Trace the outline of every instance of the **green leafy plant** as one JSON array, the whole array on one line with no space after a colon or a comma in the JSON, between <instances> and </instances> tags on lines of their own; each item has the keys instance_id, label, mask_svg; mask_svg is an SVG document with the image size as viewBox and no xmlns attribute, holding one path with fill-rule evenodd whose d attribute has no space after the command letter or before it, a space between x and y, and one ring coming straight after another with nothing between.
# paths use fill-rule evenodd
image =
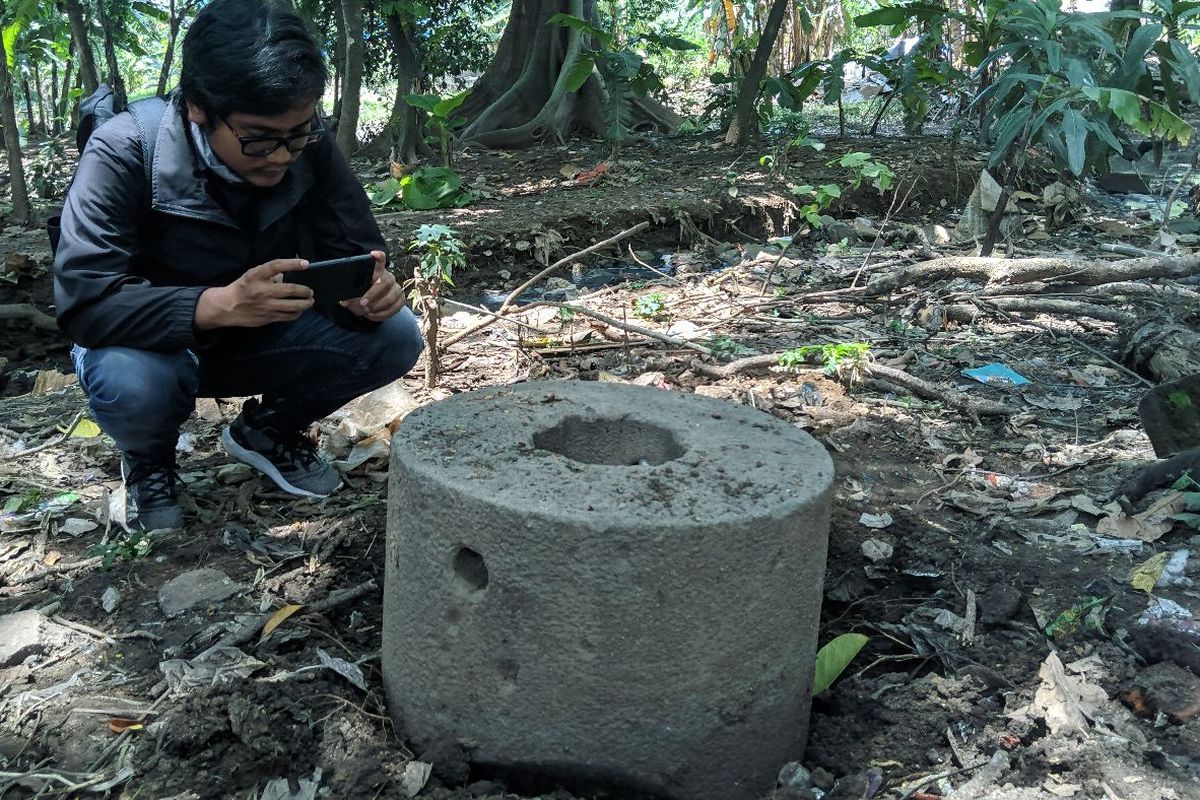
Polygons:
<instances>
[{"instance_id":1,"label":"green leafy plant","mask_svg":"<svg viewBox=\"0 0 1200 800\"><path fill-rule=\"evenodd\" d=\"M859 653L869 640L866 635L855 633L847 633L839 636L822 646L817 653L812 692L814 696L826 691L844 671Z\"/></svg>"},{"instance_id":2,"label":"green leafy plant","mask_svg":"<svg viewBox=\"0 0 1200 800\"><path fill-rule=\"evenodd\" d=\"M837 199L841 196L841 187L836 184L825 184L818 187L809 184L805 184L791 188L792 195L809 199L799 210L799 214L814 228L819 228L822 224L820 219L824 211Z\"/></svg>"},{"instance_id":3,"label":"green leafy plant","mask_svg":"<svg viewBox=\"0 0 1200 800\"><path fill-rule=\"evenodd\" d=\"M743 345L728 335L719 335L714 337L706 343L708 347L718 358L731 359L755 354L754 350Z\"/></svg>"},{"instance_id":4,"label":"green leafy plant","mask_svg":"<svg viewBox=\"0 0 1200 800\"><path fill-rule=\"evenodd\" d=\"M474 201L476 197L464 188L461 177L450 167L423 167L398 179L394 177L367 187L367 195L375 206L388 206L399 200L404 207L413 210L431 210L441 208L462 207Z\"/></svg>"},{"instance_id":5,"label":"green leafy plant","mask_svg":"<svg viewBox=\"0 0 1200 800\"><path fill-rule=\"evenodd\" d=\"M152 552L153 546L153 539L149 531L138 530L122 534L110 542L96 545L88 549L87 554L91 557L100 556L102 569L108 569L118 561L130 561L148 556Z\"/></svg>"},{"instance_id":6,"label":"green leafy plant","mask_svg":"<svg viewBox=\"0 0 1200 800\"><path fill-rule=\"evenodd\" d=\"M1176 514L1173 518L1193 529L1200 530L1200 514L1191 512L1200 511L1200 483L1193 479L1189 473L1185 472L1172 486L1173 490L1182 492L1185 506L1189 511Z\"/></svg>"},{"instance_id":7,"label":"green leafy plant","mask_svg":"<svg viewBox=\"0 0 1200 800\"><path fill-rule=\"evenodd\" d=\"M836 164L849 170L853 176L852 181L853 188L858 189L865 180L882 193L890 190L895 178L895 174L886 164L876 161L871 153L855 151L845 154L839 159L830 163L830 165Z\"/></svg>"},{"instance_id":8,"label":"green leafy plant","mask_svg":"<svg viewBox=\"0 0 1200 800\"><path fill-rule=\"evenodd\" d=\"M441 315L440 298L443 288L454 287L454 273L465 268L467 248L454 229L440 224L421 225L408 248L418 256L412 279L408 283L412 307L419 312L426 345L426 385L430 388L436 387L440 368L438 343Z\"/></svg>"},{"instance_id":9,"label":"green leafy plant","mask_svg":"<svg viewBox=\"0 0 1200 800\"><path fill-rule=\"evenodd\" d=\"M667 316L666 297L661 293L651 293L637 298L632 302L634 314L644 319L657 320Z\"/></svg>"},{"instance_id":10,"label":"green leafy plant","mask_svg":"<svg viewBox=\"0 0 1200 800\"><path fill-rule=\"evenodd\" d=\"M443 166L449 169L452 165L452 131L466 123L466 119L455 116L455 112L470 94L470 89L445 97L434 94L410 94L405 96L405 101L408 105L425 111L428 115L428 124L436 134L443 160Z\"/></svg>"},{"instance_id":11,"label":"green leafy plant","mask_svg":"<svg viewBox=\"0 0 1200 800\"><path fill-rule=\"evenodd\" d=\"M844 374L848 371L853 380L869 361L870 344L861 342L807 345L792 349L780 354L778 361L780 366L791 369L810 364L814 356L819 357L827 374Z\"/></svg>"}]
</instances>

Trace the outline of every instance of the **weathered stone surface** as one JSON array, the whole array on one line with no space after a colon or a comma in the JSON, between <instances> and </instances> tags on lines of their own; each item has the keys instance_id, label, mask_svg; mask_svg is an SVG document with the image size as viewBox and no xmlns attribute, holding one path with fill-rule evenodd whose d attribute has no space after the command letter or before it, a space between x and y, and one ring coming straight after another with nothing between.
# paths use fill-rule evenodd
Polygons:
<instances>
[{"instance_id":1,"label":"weathered stone surface","mask_svg":"<svg viewBox=\"0 0 1200 800\"><path fill-rule=\"evenodd\" d=\"M537 382L459 395L410 414L393 439L383 635L383 673L394 718L418 751L439 740L470 742L474 762L539 773L577 787L593 784L688 800L749 800L770 791L784 763L801 758L806 738L827 539L832 463L821 445L800 430L753 409L685 393L605 383Z\"/></svg>"},{"instance_id":2,"label":"weathered stone surface","mask_svg":"<svg viewBox=\"0 0 1200 800\"><path fill-rule=\"evenodd\" d=\"M164 614L169 617L177 616L191 609L220 602L242 591L244 587L233 581L222 571L211 569L200 569L184 573L168 581L161 587L158 598L160 607Z\"/></svg>"},{"instance_id":3,"label":"weathered stone surface","mask_svg":"<svg viewBox=\"0 0 1200 800\"><path fill-rule=\"evenodd\" d=\"M45 615L36 610L27 610L0 616L0 667L9 667L20 663L29 656L43 653L61 637L62 627L50 622Z\"/></svg>"}]
</instances>

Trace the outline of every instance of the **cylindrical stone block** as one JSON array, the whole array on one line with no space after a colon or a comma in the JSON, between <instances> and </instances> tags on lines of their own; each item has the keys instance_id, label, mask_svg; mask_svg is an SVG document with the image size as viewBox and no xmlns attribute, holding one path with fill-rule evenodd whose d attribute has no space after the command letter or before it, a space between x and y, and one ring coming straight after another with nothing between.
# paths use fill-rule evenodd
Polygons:
<instances>
[{"instance_id":1,"label":"cylindrical stone block","mask_svg":"<svg viewBox=\"0 0 1200 800\"><path fill-rule=\"evenodd\" d=\"M474 762L522 774L541 774L569 786L598 786L680 800L743 800L769 791L783 763L801 757L806 739L827 542L833 466L825 450L806 433L755 410L686 393L604 383L554 381L493 388L456 396L411 413L392 440L383 640L383 674L394 719L416 748L451 740L466 745Z\"/></svg>"}]
</instances>

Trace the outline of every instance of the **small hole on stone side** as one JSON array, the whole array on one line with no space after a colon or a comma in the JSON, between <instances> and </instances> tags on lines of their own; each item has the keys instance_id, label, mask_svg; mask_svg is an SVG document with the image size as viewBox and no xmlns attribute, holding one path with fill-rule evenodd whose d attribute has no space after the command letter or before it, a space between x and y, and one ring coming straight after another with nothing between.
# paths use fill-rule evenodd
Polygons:
<instances>
[{"instance_id":1,"label":"small hole on stone side","mask_svg":"<svg viewBox=\"0 0 1200 800\"><path fill-rule=\"evenodd\" d=\"M652 424L620 418L588 420L577 417L568 417L553 427L534 434L533 443L536 448L555 453L580 463L628 466L659 465L679 458L686 452L672 431Z\"/></svg>"},{"instance_id":2,"label":"small hole on stone side","mask_svg":"<svg viewBox=\"0 0 1200 800\"><path fill-rule=\"evenodd\" d=\"M462 547L457 552L454 559L454 569L456 577L462 586L471 592L480 591L487 587L489 580L488 569L482 556L471 548Z\"/></svg>"}]
</instances>

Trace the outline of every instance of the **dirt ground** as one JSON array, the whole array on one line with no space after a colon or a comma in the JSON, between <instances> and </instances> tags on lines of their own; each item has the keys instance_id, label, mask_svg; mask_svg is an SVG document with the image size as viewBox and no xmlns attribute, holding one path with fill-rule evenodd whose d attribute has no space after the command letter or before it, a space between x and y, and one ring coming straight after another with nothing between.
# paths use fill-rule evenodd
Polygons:
<instances>
[{"instance_id":1,"label":"dirt ground","mask_svg":"<svg viewBox=\"0 0 1200 800\"><path fill-rule=\"evenodd\" d=\"M1120 482L1155 457L1136 410L1154 376L1124 358L1121 337L1136 319L1174 320L1193 330L1200 307L1185 271L1095 293L1062 277L1053 298L1086 305L1005 308L1014 286L948 270L878 292L860 289L918 262L972 256L972 245L943 242L978 175L979 155L941 140L874 142L869 149L898 172L896 195L850 191L832 211L842 228L799 232L786 255L762 243L800 227L787 186L758 165L762 149L731 150L701 137L642 143L601 180L583 185L562 167L592 168L605 154L582 144L515 154L468 154L459 167L486 196L478 205L446 213L384 212L380 223L398 245L422 222L446 221L468 240L474 267L459 280L459 298L509 290L551 261L644 220L651 229L556 276L564 304L539 304L463 338L442 354L442 385L425 389L418 369L396 390L320 426L326 448L340 457L383 452L388 431L411 407L482 386L555 378L639 383L665 391L692 391L754 407L810 431L832 453L838 473L819 639L860 631L869 642L837 683L815 700L804 771L785 769L772 797L1186 800L1200 795L1200 648L1197 558L1200 535L1163 515L1131 519L1110 502ZM387 463L371 458L347 471L348 487L324 502L296 500L229 463L217 439L241 401L202 402L187 428L179 463L188 488L188 528L141 542L124 535L108 507L120 483L112 444L103 436L61 436L86 406L78 387L45 388L51 372L71 373L65 340L22 322L0 322L0 623L17 613L40 612L32 644L0 669L0 797L241 798L465 798L572 797L567 787L505 787L471 765L469 748L411 753L387 716L378 665ZM1050 229L1039 203L1027 205L1009 254L1117 263L1158 234L1146 214L1091 195L1083 218ZM0 302L49 307L48 252L38 232L9 229L0 244L10 283L0 283ZM562 280L636 259L670 273L588 290ZM794 179L813 183L840 178L828 162L850 143L792 166ZM207 598L174 614L180 579L197 570ZM962 371L1002 363L1029 383L979 383ZM486 315L446 306L443 337L478 325ZM1131 572L1160 552L1172 558L1146 588Z\"/></svg>"}]
</instances>

